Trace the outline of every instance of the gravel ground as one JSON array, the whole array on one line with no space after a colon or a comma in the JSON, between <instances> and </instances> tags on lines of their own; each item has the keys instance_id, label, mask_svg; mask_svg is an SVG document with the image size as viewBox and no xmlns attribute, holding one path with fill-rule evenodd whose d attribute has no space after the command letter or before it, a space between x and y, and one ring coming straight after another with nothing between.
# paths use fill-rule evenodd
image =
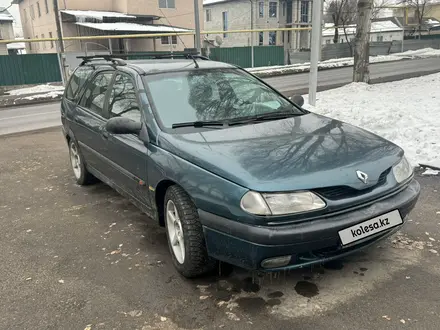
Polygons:
<instances>
[{"instance_id":1,"label":"gravel ground","mask_svg":"<svg viewBox=\"0 0 440 330\"><path fill-rule=\"evenodd\" d=\"M395 236L366 251L339 262L320 267L258 277L239 269L224 266L218 274L195 280L185 280L177 274L171 263L164 231L123 198L102 183L85 188L75 185L69 165L67 148L58 127L48 131L0 138L0 220L1 226L0 245L2 249L0 260L0 329L241 329L403 329L438 329L440 310L440 265L439 260L440 218L439 177L417 177L422 186L421 198L406 227Z\"/></svg>"}]
</instances>

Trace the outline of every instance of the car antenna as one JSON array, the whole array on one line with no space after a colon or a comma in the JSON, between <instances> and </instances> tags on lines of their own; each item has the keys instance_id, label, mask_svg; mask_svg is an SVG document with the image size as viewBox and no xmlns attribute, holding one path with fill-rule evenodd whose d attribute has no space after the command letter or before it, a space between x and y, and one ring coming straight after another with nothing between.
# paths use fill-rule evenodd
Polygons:
<instances>
[{"instance_id":1,"label":"car antenna","mask_svg":"<svg viewBox=\"0 0 440 330\"><path fill-rule=\"evenodd\" d=\"M175 29L174 25L173 27L172 25L165 14L164 13L160 7L159 9L163 16L166 20L169 25L173 28L173 32L178 32ZM195 68L199 68L199 66L196 60L192 54L189 54L189 56L193 61L195 65ZM181 35L177 35L177 36L182 43L185 49L187 47L184 42L180 36Z\"/></svg>"},{"instance_id":2,"label":"car antenna","mask_svg":"<svg viewBox=\"0 0 440 330\"><path fill-rule=\"evenodd\" d=\"M189 56L193 61L195 65L195 68L198 69L199 67L199 66L195 58L192 54L189 54Z\"/></svg>"}]
</instances>

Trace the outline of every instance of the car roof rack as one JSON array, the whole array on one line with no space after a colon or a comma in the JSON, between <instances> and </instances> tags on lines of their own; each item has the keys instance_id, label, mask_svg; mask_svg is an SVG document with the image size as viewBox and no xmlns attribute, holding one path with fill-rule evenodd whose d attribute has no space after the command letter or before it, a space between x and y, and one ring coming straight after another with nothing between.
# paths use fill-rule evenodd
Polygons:
<instances>
[{"instance_id":1,"label":"car roof rack","mask_svg":"<svg viewBox=\"0 0 440 330\"><path fill-rule=\"evenodd\" d=\"M97 55L93 56L78 56L76 57L83 60L81 64L79 65L83 65L90 62L97 60L104 60L110 62L111 62L116 65L122 66L126 66L127 64L123 59L116 57L112 55Z\"/></svg>"},{"instance_id":2,"label":"car roof rack","mask_svg":"<svg viewBox=\"0 0 440 330\"><path fill-rule=\"evenodd\" d=\"M193 58L197 59L210 60L208 57L194 53L188 52L165 52L161 53L157 52L141 52L143 53L125 54L118 54L117 57L123 58L127 59L127 58L132 56L134 61L136 56L148 56L152 58L153 59L161 59L178 58L193 59Z\"/></svg>"}]
</instances>

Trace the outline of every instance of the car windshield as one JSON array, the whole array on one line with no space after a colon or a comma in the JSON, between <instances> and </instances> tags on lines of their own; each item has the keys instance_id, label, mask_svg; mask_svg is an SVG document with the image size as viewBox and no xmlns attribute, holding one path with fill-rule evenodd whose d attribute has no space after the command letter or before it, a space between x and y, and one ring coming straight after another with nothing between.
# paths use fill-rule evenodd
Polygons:
<instances>
[{"instance_id":1,"label":"car windshield","mask_svg":"<svg viewBox=\"0 0 440 330\"><path fill-rule=\"evenodd\" d=\"M153 102L160 120L165 128L170 128L173 124L193 122L220 121L227 121L280 112L296 115L304 114L304 112L255 78L240 69L223 69L207 70L195 70L146 76L145 80L150 90Z\"/></svg>"}]
</instances>

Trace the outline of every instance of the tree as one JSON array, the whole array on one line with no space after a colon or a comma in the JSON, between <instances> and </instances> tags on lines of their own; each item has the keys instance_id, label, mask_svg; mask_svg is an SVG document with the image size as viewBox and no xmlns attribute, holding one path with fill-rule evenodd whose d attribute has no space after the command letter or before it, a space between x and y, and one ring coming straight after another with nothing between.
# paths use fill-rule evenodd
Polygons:
<instances>
[{"instance_id":1,"label":"tree","mask_svg":"<svg viewBox=\"0 0 440 330\"><path fill-rule=\"evenodd\" d=\"M328 5L326 12L327 12L327 17L334 25L334 35L333 42L338 44L339 40L339 29L338 27L342 26L345 33L345 26L347 25L354 24L356 20L356 8L357 0L331 0ZM346 35L347 43L348 39Z\"/></svg>"},{"instance_id":2,"label":"tree","mask_svg":"<svg viewBox=\"0 0 440 330\"><path fill-rule=\"evenodd\" d=\"M369 40L371 24L371 20L373 4L373 0L359 0L357 7L357 24L355 42L354 60L353 77L353 82L362 82L369 83Z\"/></svg>"},{"instance_id":3,"label":"tree","mask_svg":"<svg viewBox=\"0 0 440 330\"><path fill-rule=\"evenodd\" d=\"M419 39L421 39L421 32L424 19L426 15L429 11L430 10L429 6L432 1L433 0L403 0L398 3L404 5L404 7L411 9L414 11L414 16L416 20Z\"/></svg>"}]
</instances>

